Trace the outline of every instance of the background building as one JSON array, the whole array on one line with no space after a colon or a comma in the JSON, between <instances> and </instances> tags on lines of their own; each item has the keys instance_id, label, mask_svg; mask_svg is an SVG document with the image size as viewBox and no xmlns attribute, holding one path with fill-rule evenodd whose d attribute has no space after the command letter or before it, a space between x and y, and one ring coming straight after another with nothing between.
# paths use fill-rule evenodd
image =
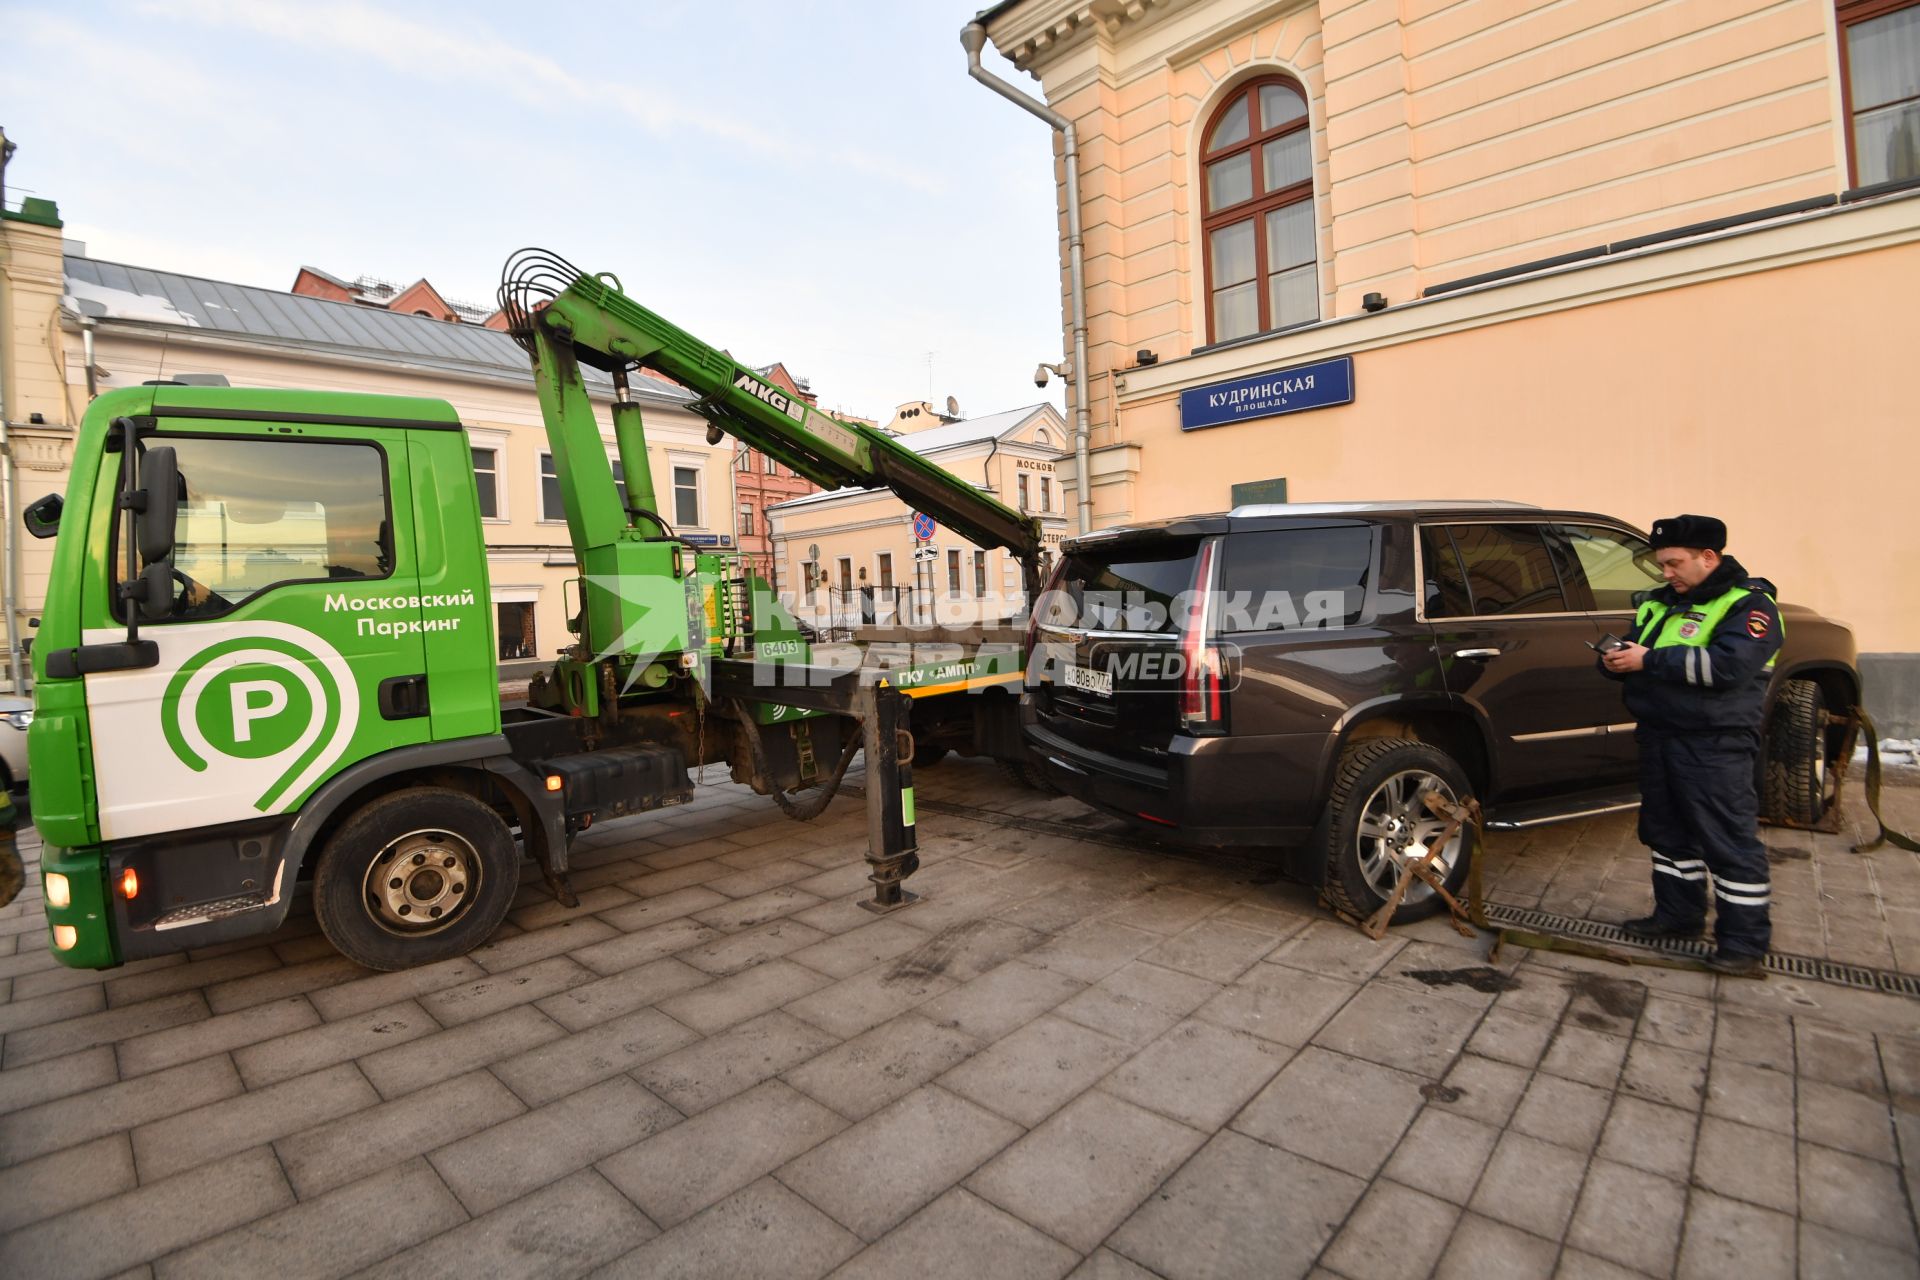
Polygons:
<instances>
[{"instance_id":1,"label":"background building","mask_svg":"<svg viewBox=\"0 0 1920 1280\"><path fill-rule=\"evenodd\" d=\"M92 394L162 378L248 386L353 391L444 399L453 405L468 429L484 526L500 660L550 659L573 640L566 618L579 599L558 482L526 354L475 309L444 301L426 282L384 294L303 267L297 292L282 292L95 260L74 242L62 242L58 213L49 202L34 201L0 221L0 395L12 439L13 491L4 549L16 569L17 620L25 637L44 599L53 544L19 536L19 509L48 491L65 491L74 433ZM705 422L686 407L692 396L671 383L635 375L632 395L642 406L658 502L677 532L695 544L730 550L734 544L733 442L707 444ZM620 473L610 416L611 382L598 371L583 367L617 479ZM348 296L316 297L328 282Z\"/></svg>"},{"instance_id":2,"label":"background building","mask_svg":"<svg viewBox=\"0 0 1920 1280\"><path fill-rule=\"evenodd\" d=\"M1920 734L1920 552L1908 528L1908 491L1920 457L1907 364L1920 269L1920 7L1911 0L1598 0L1519 7L1505 0L1158 0L1144 4L1009 0L980 15L995 48L1039 79L1046 102L1076 126L1089 331L1090 474L1061 465L1067 488L1088 484L1099 525L1225 508L1249 493L1316 500L1497 497L1609 512L1641 523L1683 509L1723 515L1737 556L1795 600L1852 623L1883 732Z\"/></svg>"},{"instance_id":3,"label":"background building","mask_svg":"<svg viewBox=\"0 0 1920 1280\"><path fill-rule=\"evenodd\" d=\"M785 502L770 509L775 566L799 617L818 627L847 627L864 621L914 621L964 625L1010 617L1024 602L1018 564L1006 551L982 549L942 526L924 543L914 538L911 510L888 490L841 489ZM904 403L883 427L924 457L995 495L1004 503L1040 517L1049 542L1056 544L1067 529L1066 503L1056 481L1057 455L1067 439L1064 422L1052 405L1041 404L972 419L939 413L926 401Z\"/></svg>"},{"instance_id":4,"label":"background building","mask_svg":"<svg viewBox=\"0 0 1920 1280\"><path fill-rule=\"evenodd\" d=\"M735 442L734 475L737 549L749 556L756 572L772 584L776 592L790 589L791 584L777 579L771 527L766 512L773 505L819 491L819 486L773 458L747 446L744 442ZM754 370L764 381L813 406L819 402L805 379L795 379L782 363ZM873 425L868 419L853 419L839 413L838 418Z\"/></svg>"}]
</instances>

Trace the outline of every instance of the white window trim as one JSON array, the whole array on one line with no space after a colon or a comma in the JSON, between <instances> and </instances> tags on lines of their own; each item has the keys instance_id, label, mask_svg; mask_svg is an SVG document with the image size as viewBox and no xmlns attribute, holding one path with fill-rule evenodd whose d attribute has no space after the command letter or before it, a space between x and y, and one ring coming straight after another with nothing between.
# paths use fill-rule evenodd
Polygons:
<instances>
[{"instance_id":1,"label":"white window trim","mask_svg":"<svg viewBox=\"0 0 1920 1280\"><path fill-rule=\"evenodd\" d=\"M511 436L509 432L468 427L467 432L470 448L493 451L495 460L494 473L497 515L480 517L484 525L502 525L510 523L511 517L509 493L509 443Z\"/></svg>"},{"instance_id":2,"label":"white window trim","mask_svg":"<svg viewBox=\"0 0 1920 1280\"><path fill-rule=\"evenodd\" d=\"M540 449L536 455L536 500L538 515L537 523L547 525L562 525L566 523L564 508L558 516L551 516L547 514L544 501L544 464L555 461L551 449ZM557 462L554 462L556 481L558 476Z\"/></svg>"},{"instance_id":3,"label":"white window trim","mask_svg":"<svg viewBox=\"0 0 1920 1280\"><path fill-rule=\"evenodd\" d=\"M672 499L673 525L678 530L684 523L679 520L677 470L687 469L695 472L696 519L689 528L705 532L713 532L708 520L709 508L705 491L707 456L684 453L669 449L666 455L669 490ZM723 532L737 538L736 530L728 529Z\"/></svg>"}]
</instances>

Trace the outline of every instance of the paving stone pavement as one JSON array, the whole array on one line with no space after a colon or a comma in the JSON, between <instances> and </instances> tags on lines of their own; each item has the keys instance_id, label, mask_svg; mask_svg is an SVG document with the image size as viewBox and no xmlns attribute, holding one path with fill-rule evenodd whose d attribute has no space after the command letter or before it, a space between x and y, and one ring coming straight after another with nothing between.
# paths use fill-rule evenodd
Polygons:
<instances>
[{"instance_id":1,"label":"paving stone pavement","mask_svg":"<svg viewBox=\"0 0 1920 1280\"><path fill-rule=\"evenodd\" d=\"M692 805L596 829L579 843L572 912L529 883L497 936L469 957L400 974L371 974L332 953L304 906L274 935L97 973L66 970L47 954L37 888L0 913L0 1277L519 1275L1262 1277L1920 1276L1920 1001L1782 977L1756 981L1507 949L1428 921L1370 943L1256 859L1193 857L1145 845L1070 801L1012 789L983 763L956 760L920 773L923 902L883 918L862 910L864 814L850 795L804 826L733 784L703 785ZM1920 973L1920 858L1891 849L1855 856L1847 836L1771 831L1780 950ZM1490 838L1488 876L1497 898L1564 914L1618 920L1646 906L1648 872L1628 815ZM1920 787L1888 789L1888 818L1920 828Z\"/></svg>"}]
</instances>

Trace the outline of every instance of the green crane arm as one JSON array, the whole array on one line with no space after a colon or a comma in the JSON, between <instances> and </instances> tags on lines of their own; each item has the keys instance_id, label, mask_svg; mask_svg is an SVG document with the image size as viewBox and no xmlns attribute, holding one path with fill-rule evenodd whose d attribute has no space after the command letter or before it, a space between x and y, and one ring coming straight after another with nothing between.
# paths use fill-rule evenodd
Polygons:
<instances>
[{"instance_id":1,"label":"green crane arm","mask_svg":"<svg viewBox=\"0 0 1920 1280\"><path fill-rule=\"evenodd\" d=\"M614 541L624 525L577 362L609 371L616 383L615 425L631 505L650 509L653 493L635 406L626 399L626 374L635 368L657 371L696 393L692 407L717 430L734 436L826 488L885 488L982 547L1005 547L1020 560L1029 599L1038 593L1040 524L869 426L840 421L766 383L748 368L627 297L613 277L589 275L544 250L523 250L507 260L499 295L512 335L533 357L564 488L581 490L566 504L577 551ZM573 449L563 437L572 423Z\"/></svg>"}]
</instances>

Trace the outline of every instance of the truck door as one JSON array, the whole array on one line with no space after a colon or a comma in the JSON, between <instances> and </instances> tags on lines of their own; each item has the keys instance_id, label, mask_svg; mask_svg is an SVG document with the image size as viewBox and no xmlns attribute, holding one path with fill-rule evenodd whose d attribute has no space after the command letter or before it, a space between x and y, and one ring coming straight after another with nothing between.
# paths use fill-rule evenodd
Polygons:
<instances>
[{"instance_id":1,"label":"truck door","mask_svg":"<svg viewBox=\"0 0 1920 1280\"><path fill-rule=\"evenodd\" d=\"M363 757L428 739L430 721L409 701L410 682L425 677L423 623L404 431L351 424L219 420L195 410L157 408L158 428L143 444L176 449L179 474L173 562L176 594L171 618L141 624L140 635L159 645L157 667L85 676L101 835L108 840L234 822L295 810L316 785ZM121 520L104 537L108 553L89 557L88 617L114 616L117 625L87 632L88 644L125 638L114 587L126 561ZM111 511L117 468L103 468L99 501Z\"/></svg>"}]
</instances>

